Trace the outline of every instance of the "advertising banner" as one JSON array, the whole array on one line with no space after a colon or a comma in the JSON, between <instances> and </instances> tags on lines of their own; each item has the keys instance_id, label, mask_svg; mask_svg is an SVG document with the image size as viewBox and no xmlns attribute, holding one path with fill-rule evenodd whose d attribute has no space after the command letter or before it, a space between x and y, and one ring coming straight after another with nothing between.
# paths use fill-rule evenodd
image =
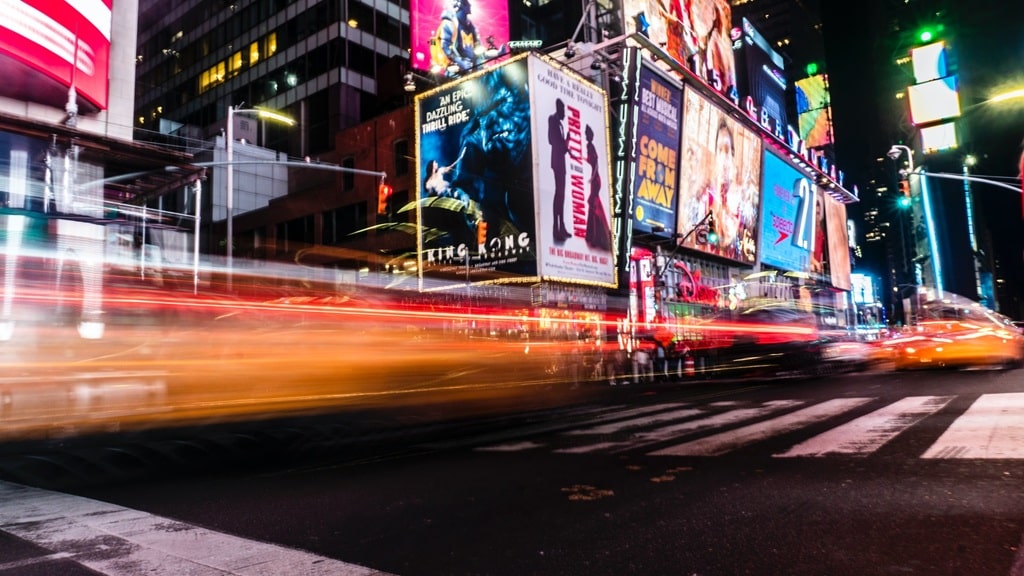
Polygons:
<instances>
[{"instance_id":1,"label":"advertising banner","mask_svg":"<svg viewBox=\"0 0 1024 576\"><path fill-rule=\"evenodd\" d=\"M683 246L748 264L754 264L757 250L757 218L759 213L762 142L758 135L727 115L707 98L688 86L684 98L680 195L677 213L677 232L686 236ZM706 225L701 225L709 213L712 218L718 239L714 242Z\"/></svg>"},{"instance_id":2,"label":"advertising banner","mask_svg":"<svg viewBox=\"0 0 1024 576\"><path fill-rule=\"evenodd\" d=\"M731 35L732 21L730 2L725 0L640 0L623 0L627 33L640 33L646 35L655 43L663 47L670 56L687 67L717 90L728 93L735 88L735 69Z\"/></svg>"},{"instance_id":3,"label":"advertising banner","mask_svg":"<svg viewBox=\"0 0 1024 576\"><path fill-rule=\"evenodd\" d=\"M534 176L538 225L540 275L545 279L602 285L616 287L616 278L611 221L611 179L606 94L589 82L536 56L529 56L529 76L534 155Z\"/></svg>"},{"instance_id":4,"label":"advertising banner","mask_svg":"<svg viewBox=\"0 0 1024 576\"><path fill-rule=\"evenodd\" d=\"M806 145L812 148L824 146L832 143L832 132L829 89L828 91L827 75L815 75L796 82L795 91L798 116L798 128L800 138L805 141Z\"/></svg>"},{"instance_id":5,"label":"advertising banner","mask_svg":"<svg viewBox=\"0 0 1024 576\"><path fill-rule=\"evenodd\" d=\"M11 0L3 3L4 12L0 22L0 57L7 56L66 87L75 86L77 93L90 104L100 110L106 109L108 100L108 80L112 17L112 0L95 0L88 2L26 2ZM30 79L7 85L11 89L26 88L23 83L35 84ZM44 83L35 87L39 93L50 93ZM0 93L8 94L7 88L0 88Z\"/></svg>"},{"instance_id":6,"label":"advertising banner","mask_svg":"<svg viewBox=\"0 0 1024 576\"><path fill-rule=\"evenodd\" d=\"M737 71L737 91L743 108L756 113L759 124L774 134L784 134L788 126L786 99L787 83L783 59L747 18L742 18L742 40L734 44L734 53Z\"/></svg>"},{"instance_id":7,"label":"advertising banner","mask_svg":"<svg viewBox=\"0 0 1024 576\"><path fill-rule=\"evenodd\" d=\"M440 74L452 77L467 74L486 57L505 52L504 48L509 40L510 29L507 0L411 0L410 7L411 62L414 69Z\"/></svg>"},{"instance_id":8,"label":"advertising banner","mask_svg":"<svg viewBox=\"0 0 1024 576\"><path fill-rule=\"evenodd\" d=\"M761 262L787 271L809 272L811 267L811 255L815 228L813 224L815 187L808 176L790 165L775 154L765 150L764 156L762 186L761 252Z\"/></svg>"},{"instance_id":9,"label":"advertising banner","mask_svg":"<svg viewBox=\"0 0 1024 576\"><path fill-rule=\"evenodd\" d=\"M421 275L474 273L476 278L485 272L497 278L537 276L537 247L534 204L531 117L527 59L520 57L498 67L474 74L417 96L414 100L418 180L417 204L420 266Z\"/></svg>"},{"instance_id":10,"label":"advertising banner","mask_svg":"<svg viewBox=\"0 0 1024 576\"><path fill-rule=\"evenodd\" d=\"M828 259L832 287L843 290L852 290L850 254L846 205L826 195L825 199L827 227L828 227L827 241L829 254Z\"/></svg>"},{"instance_id":11,"label":"advertising banner","mask_svg":"<svg viewBox=\"0 0 1024 576\"><path fill-rule=\"evenodd\" d=\"M682 107L682 90L669 82L649 68L643 67L640 72L635 115L634 154L631 178L634 210L633 217L634 232L651 233L654 226L662 228L660 233L670 237L675 231L676 218L675 213L678 187L679 151L679 130Z\"/></svg>"},{"instance_id":12,"label":"advertising banner","mask_svg":"<svg viewBox=\"0 0 1024 576\"><path fill-rule=\"evenodd\" d=\"M828 280L826 264L828 255L827 251L828 243L827 235L828 227L825 204L827 195L817 187L813 187L814 193L814 208L812 224L813 228L810 236L811 246L811 258L809 272L811 276L823 280Z\"/></svg>"}]
</instances>

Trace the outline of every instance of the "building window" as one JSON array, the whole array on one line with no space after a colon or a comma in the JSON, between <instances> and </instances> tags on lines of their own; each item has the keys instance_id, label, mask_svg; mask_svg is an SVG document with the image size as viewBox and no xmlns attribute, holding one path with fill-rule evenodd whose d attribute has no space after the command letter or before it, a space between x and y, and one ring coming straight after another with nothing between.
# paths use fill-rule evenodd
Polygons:
<instances>
[{"instance_id":1,"label":"building window","mask_svg":"<svg viewBox=\"0 0 1024 576\"><path fill-rule=\"evenodd\" d=\"M366 229L368 224L367 205L365 201L338 208L325 213L323 219L323 243L329 245L340 245L355 238L364 236L366 232L356 235L352 233Z\"/></svg>"},{"instance_id":2,"label":"building window","mask_svg":"<svg viewBox=\"0 0 1024 576\"><path fill-rule=\"evenodd\" d=\"M409 144L408 140L402 139L394 142L394 163L396 176L402 176L409 173Z\"/></svg>"},{"instance_id":3,"label":"building window","mask_svg":"<svg viewBox=\"0 0 1024 576\"><path fill-rule=\"evenodd\" d=\"M347 170L342 175L343 191L352 191L355 186L355 175L352 171L355 167L354 157L349 156L342 159L341 166Z\"/></svg>"}]
</instances>

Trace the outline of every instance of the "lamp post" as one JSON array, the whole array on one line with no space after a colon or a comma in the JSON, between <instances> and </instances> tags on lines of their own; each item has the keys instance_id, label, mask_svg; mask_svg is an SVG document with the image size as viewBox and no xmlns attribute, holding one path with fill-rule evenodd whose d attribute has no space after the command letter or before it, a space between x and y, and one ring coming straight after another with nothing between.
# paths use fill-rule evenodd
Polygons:
<instances>
[{"instance_id":1,"label":"lamp post","mask_svg":"<svg viewBox=\"0 0 1024 576\"><path fill-rule=\"evenodd\" d=\"M260 118L275 120L294 127L295 120L287 116L274 111L257 108L237 108L229 105L227 114L226 143L225 147L226 157L226 208L227 212L226 223L227 228L226 235L226 267L230 275L233 268L233 201L234 197L233 182L233 163L234 115L239 114L252 114Z\"/></svg>"}]
</instances>

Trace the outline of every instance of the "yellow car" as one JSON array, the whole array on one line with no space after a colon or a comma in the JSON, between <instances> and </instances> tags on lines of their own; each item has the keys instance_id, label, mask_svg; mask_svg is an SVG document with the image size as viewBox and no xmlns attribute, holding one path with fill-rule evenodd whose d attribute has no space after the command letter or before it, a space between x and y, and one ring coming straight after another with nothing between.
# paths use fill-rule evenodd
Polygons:
<instances>
[{"instance_id":1,"label":"yellow car","mask_svg":"<svg viewBox=\"0 0 1024 576\"><path fill-rule=\"evenodd\" d=\"M899 370L933 367L960 367L989 366L1007 368L1020 368L1024 362L1024 334L1011 324L1001 322L996 319L983 317L967 320L926 320L912 327L900 337L886 343L893 351L894 369Z\"/></svg>"}]
</instances>

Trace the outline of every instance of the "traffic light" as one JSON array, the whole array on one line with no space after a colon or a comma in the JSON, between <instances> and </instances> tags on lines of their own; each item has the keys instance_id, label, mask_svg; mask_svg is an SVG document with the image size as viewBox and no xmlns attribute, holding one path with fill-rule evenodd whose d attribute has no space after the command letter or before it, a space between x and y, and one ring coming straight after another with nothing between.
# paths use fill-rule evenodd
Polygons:
<instances>
[{"instance_id":1,"label":"traffic light","mask_svg":"<svg viewBox=\"0 0 1024 576\"><path fill-rule=\"evenodd\" d=\"M898 198L897 200L898 204L901 208L905 208L909 207L911 203L910 189L909 180L901 179L898 184Z\"/></svg>"},{"instance_id":2,"label":"traffic light","mask_svg":"<svg viewBox=\"0 0 1024 576\"><path fill-rule=\"evenodd\" d=\"M381 182L378 187L378 202L377 215L384 215L388 213L388 203L393 190L391 186Z\"/></svg>"},{"instance_id":3,"label":"traffic light","mask_svg":"<svg viewBox=\"0 0 1024 576\"><path fill-rule=\"evenodd\" d=\"M707 233L706 238L708 244L714 245L718 243L718 236L717 232L716 223L713 216L709 215L706 222L707 229Z\"/></svg>"},{"instance_id":4,"label":"traffic light","mask_svg":"<svg viewBox=\"0 0 1024 576\"><path fill-rule=\"evenodd\" d=\"M486 244L487 238L487 222L481 219L477 221L477 225L476 229L477 235L477 244L480 245Z\"/></svg>"}]
</instances>

